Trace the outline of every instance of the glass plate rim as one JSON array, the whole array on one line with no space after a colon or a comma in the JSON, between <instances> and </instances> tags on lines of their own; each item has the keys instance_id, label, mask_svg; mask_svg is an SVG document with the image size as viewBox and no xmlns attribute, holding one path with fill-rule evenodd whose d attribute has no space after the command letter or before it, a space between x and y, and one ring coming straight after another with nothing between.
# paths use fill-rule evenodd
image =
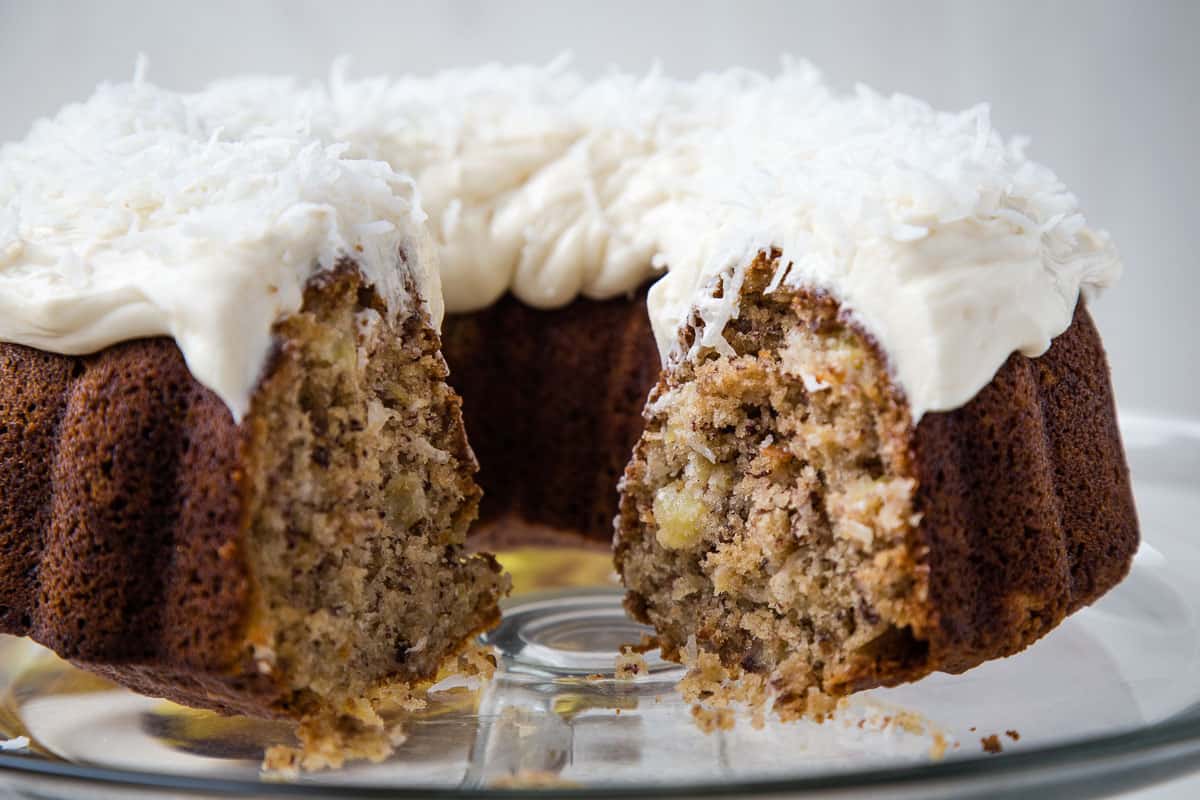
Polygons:
<instances>
[{"instance_id":1,"label":"glass plate rim","mask_svg":"<svg viewBox=\"0 0 1200 800\"><path fill-rule=\"evenodd\" d=\"M777 778L713 784L695 783L668 785L645 784L614 786L521 788L348 785L222 779L116 769L0 753L0 773L17 772L26 777L50 778L75 784L101 785L110 789L159 789L196 795L250 795L268 797L399 798L505 797L620 798L642 797L651 793L656 797L719 797L780 794L801 795L819 791L891 788L917 789L932 784L953 784L957 779L988 780L1051 767L1055 771L1097 764L1120 768L1113 759L1160 754L1191 759L1200 752L1200 703L1174 718L1140 729L1082 739L1023 752L969 756L949 761L793 778ZM1171 753L1175 745L1190 745L1181 752Z\"/></svg>"},{"instance_id":2,"label":"glass plate rim","mask_svg":"<svg viewBox=\"0 0 1200 800\"><path fill-rule=\"evenodd\" d=\"M1177 764L1169 774L1179 774L1189 770L1181 761L1188 760L1192 769L1200 769L1200 713L1200 701L1169 718L1145 727L997 755L977 754L944 761L803 776L734 781L727 783L636 784L607 786L514 788L476 787L349 785L221 779L76 764L35 755L0 754L0 777L43 778L77 784L101 785L109 789L162 790L193 795L254 795L268 797L402 798L501 797L625 798L652 795L656 797L718 797L779 794L803 795L819 792L889 788L914 790L936 784L952 784L958 780L983 781L1048 769L1058 772L1100 764L1105 768L1090 775L1097 778L1120 769L1122 761L1158 755ZM1119 414L1122 439L1133 433L1179 437L1200 442L1200 419L1132 411Z\"/></svg>"}]
</instances>

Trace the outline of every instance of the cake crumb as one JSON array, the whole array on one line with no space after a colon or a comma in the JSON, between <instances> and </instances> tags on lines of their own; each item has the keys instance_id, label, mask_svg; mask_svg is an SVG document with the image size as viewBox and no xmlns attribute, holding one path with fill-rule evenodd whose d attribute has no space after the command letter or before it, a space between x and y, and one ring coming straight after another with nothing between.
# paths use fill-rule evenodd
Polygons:
<instances>
[{"instance_id":1,"label":"cake crumb","mask_svg":"<svg viewBox=\"0 0 1200 800\"><path fill-rule=\"evenodd\" d=\"M950 748L959 744L952 737L917 712L892 708L880 708L879 712L853 718L847 715L854 707L851 698L833 696L812 685L802 690L795 690L794 676L778 671L771 678L757 673L748 673L736 666L724 666L716 654L701 650L690 640L681 660L689 669L676 687L683 700L692 704L691 713L696 724L704 734L735 727L736 713L746 713L753 728L759 731L765 727L767 714L773 711L781 723L803 720L820 724L838 719L844 727L880 731L892 729L915 736L927 737L930 743L929 753L932 760L940 760Z\"/></svg>"},{"instance_id":2,"label":"cake crumb","mask_svg":"<svg viewBox=\"0 0 1200 800\"><path fill-rule=\"evenodd\" d=\"M282 745L272 745L265 750L261 768L266 779L272 781L293 780L299 776L302 753L299 748Z\"/></svg>"},{"instance_id":3,"label":"cake crumb","mask_svg":"<svg viewBox=\"0 0 1200 800\"><path fill-rule=\"evenodd\" d=\"M615 671L615 678L619 680L630 680L640 676L648 674L648 666L644 656L629 649L630 645L625 645L616 660Z\"/></svg>"},{"instance_id":4,"label":"cake crumb","mask_svg":"<svg viewBox=\"0 0 1200 800\"><path fill-rule=\"evenodd\" d=\"M939 761L943 759L948 749L949 744L944 734L940 732L934 732L932 738L932 743L929 750L929 758L935 761Z\"/></svg>"},{"instance_id":5,"label":"cake crumb","mask_svg":"<svg viewBox=\"0 0 1200 800\"><path fill-rule=\"evenodd\" d=\"M1020 734L1017 730L1006 730L1006 735L1015 742L1020 740Z\"/></svg>"},{"instance_id":6,"label":"cake crumb","mask_svg":"<svg viewBox=\"0 0 1200 800\"><path fill-rule=\"evenodd\" d=\"M734 711L728 707L712 708L700 704L692 705L691 713L700 730L706 734L710 734L717 730L732 730L735 725Z\"/></svg>"},{"instance_id":7,"label":"cake crumb","mask_svg":"<svg viewBox=\"0 0 1200 800\"><path fill-rule=\"evenodd\" d=\"M905 731L912 734L921 735L927 731L922 717L915 712L903 711L896 714L892 722L896 726Z\"/></svg>"},{"instance_id":8,"label":"cake crumb","mask_svg":"<svg viewBox=\"0 0 1200 800\"><path fill-rule=\"evenodd\" d=\"M848 711L856 716L853 720L842 714L840 718L843 727L875 732L897 731L913 736L926 738L929 742L928 757L934 761L941 760L950 749L959 749L959 743L953 736L919 712L894 707L871 700L865 700L853 705L849 698L842 698L837 705L837 712Z\"/></svg>"},{"instance_id":9,"label":"cake crumb","mask_svg":"<svg viewBox=\"0 0 1200 800\"><path fill-rule=\"evenodd\" d=\"M782 722L789 722L805 719L821 724L832 718L834 712L838 707L838 700L814 686L810 686L804 693L784 695L775 698L774 709ZM889 717L887 724L892 723Z\"/></svg>"},{"instance_id":10,"label":"cake crumb","mask_svg":"<svg viewBox=\"0 0 1200 800\"><path fill-rule=\"evenodd\" d=\"M981 739L981 745L984 752L995 754L1002 752L1003 748L998 735L992 734Z\"/></svg>"},{"instance_id":11,"label":"cake crumb","mask_svg":"<svg viewBox=\"0 0 1200 800\"><path fill-rule=\"evenodd\" d=\"M545 770L521 769L513 773L496 778L489 783L490 788L503 789L542 788L582 788L581 784L563 778L558 774Z\"/></svg>"},{"instance_id":12,"label":"cake crumb","mask_svg":"<svg viewBox=\"0 0 1200 800\"><path fill-rule=\"evenodd\" d=\"M629 652L643 654L659 648L660 644L658 638L654 635L643 633L637 643L633 644L626 644L621 647L621 652Z\"/></svg>"},{"instance_id":13,"label":"cake crumb","mask_svg":"<svg viewBox=\"0 0 1200 800\"><path fill-rule=\"evenodd\" d=\"M322 717L306 719L299 724L295 732L300 746L274 745L265 751L262 766L263 770L279 778L287 779L296 777L300 771L312 772L328 769L339 769L349 760L365 760L375 763L383 762L408 737L400 726L386 726L377 714L373 720L364 720L351 716L340 716L333 720Z\"/></svg>"},{"instance_id":14,"label":"cake crumb","mask_svg":"<svg viewBox=\"0 0 1200 800\"><path fill-rule=\"evenodd\" d=\"M695 651L685 660L690 669L676 687L685 701L694 703L693 716L701 730L707 733L717 728L714 721L723 729L733 728L735 720L734 707L739 706L748 710L752 727L757 730L763 728L771 695L765 677L722 666L717 656L711 653Z\"/></svg>"},{"instance_id":15,"label":"cake crumb","mask_svg":"<svg viewBox=\"0 0 1200 800\"><path fill-rule=\"evenodd\" d=\"M412 712L426 708L425 694L434 683L452 675L490 680L496 669L496 659L490 648L473 641L455 656L447 659L435 680L415 685L399 683L377 687L367 696L345 704L337 714L316 715L300 720L294 731L299 746L275 745L265 750L261 768L269 778L289 780L300 773L341 768L347 761L360 760L378 763L389 757L408 737L400 724L388 725L380 715L381 708Z\"/></svg>"},{"instance_id":16,"label":"cake crumb","mask_svg":"<svg viewBox=\"0 0 1200 800\"><path fill-rule=\"evenodd\" d=\"M497 668L497 659L490 648L477 642L472 642L458 655L455 667L450 669L450 674L456 674L465 677L479 677L484 680L491 680Z\"/></svg>"}]
</instances>

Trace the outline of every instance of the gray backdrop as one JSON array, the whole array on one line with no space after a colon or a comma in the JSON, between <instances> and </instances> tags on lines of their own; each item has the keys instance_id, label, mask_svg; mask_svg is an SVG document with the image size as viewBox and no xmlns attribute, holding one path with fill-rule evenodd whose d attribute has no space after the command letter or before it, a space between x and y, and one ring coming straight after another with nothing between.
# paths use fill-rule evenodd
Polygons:
<instances>
[{"instance_id":1,"label":"gray backdrop","mask_svg":"<svg viewBox=\"0 0 1200 800\"><path fill-rule=\"evenodd\" d=\"M1200 283L1193 261L1200 248L1199 160L1195 154L1200 108L1195 49L1200 26L1200 2L1065 2L941 3L934 2L738 3L695 2L537 3L230 2L76 3L0 0L0 140L21 137L32 120L88 93L100 79L127 79L139 50L150 56L150 79L167 87L194 88L215 77L246 71L323 75L334 56L350 52L357 72L427 71L488 60L544 62L567 49L588 73L613 64L640 71L658 59L676 76L735 64L773 70L784 52L809 58L841 89L863 81L881 90L907 92L954 110L987 99L1001 131L1031 135L1033 156L1053 167L1079 197L1090 221L1111 231L1125 258L1126 278L1096 305L1123 408L1200 417L1199 364L1194 304Z\"/></svg>"}]
</instances>

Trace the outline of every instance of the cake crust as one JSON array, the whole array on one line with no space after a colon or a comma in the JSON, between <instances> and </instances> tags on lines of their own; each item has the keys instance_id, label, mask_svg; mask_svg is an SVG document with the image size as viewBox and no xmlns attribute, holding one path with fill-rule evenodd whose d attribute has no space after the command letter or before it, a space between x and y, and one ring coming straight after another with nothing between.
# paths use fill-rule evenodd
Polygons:
<instances>
[{"instance_id":1,"label":"cake crust","mask_svg":"<svg viewBox=\"0 0 1200 800\"><path fill-rule=\"evenodd\" d=\"M89 357L52 355L19 345L0 344L0 458L8 467L0 471L0 551L6 563L0 573L8 609L1 623L5 633L28 636L73 662L145 693L229 713L260 713L273 707L282 691L271 676L259 673L241 652L248 616L250 584L242 548L243 474L239 468L247 437L221 400L195 381L171 339L156 338L118 344Z\"/></svg>"},{"instance_id":2,"label":"cake crust","mask_svg":"<svg viewBox=\"0 0 1200 800\"><path fill-rule=\"evenodd\" d=\"M1019 651L1049 631L1071 613L1095 601L1126 576L1139 543L1139 527L1110 384L1108 365L1098 332L1083 302L1077 305L1070 327L1038 358L1013 353L991 383L966 405L951 412L925 414L915 430L913 449L919 488L916 502L922 515L921 544L929 549L931 606L936 610L936 627L930 640L933 669L959 673L986 660Z\"/></svg>"},{"instance_id":3,"label":"cake crust","mask_svg":"<svg viewBox=\"0 0 1200 800\"><path fill-rule=\"evenodd\" d=\"M618 502L617 484L644 424L640 413L647 394L659 377L661 363L646 309L646 287L630 297L601 301L580 299L556 311L535 309L508 295L482 312L447 316L443 326L443 351L450 368L449 380L462 397L466 429L482 466L478 478L484 494L477 523L471 529L473 548L498 549L521 545L610 547Z\"/></svg>"}]
</instances>

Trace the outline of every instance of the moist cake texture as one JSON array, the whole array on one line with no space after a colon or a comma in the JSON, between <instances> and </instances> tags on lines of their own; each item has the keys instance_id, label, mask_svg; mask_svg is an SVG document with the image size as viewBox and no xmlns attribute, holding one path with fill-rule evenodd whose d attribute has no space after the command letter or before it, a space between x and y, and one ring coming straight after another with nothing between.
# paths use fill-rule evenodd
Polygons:
<instances>
[{"instance_id":1,"label":"moist cake texture","mask_svg":"<svg viewBox=\"0 0 1200 800\"><path fill-rule=\"evenodd\" d=\"M730 354L707 348L668 367L647 403L647 425L623 480L615 559L629 592L625 605L636 618L656 626L665 655L679 660L690 646L717 655L726 668L769 676L777 710L805 704L812 688L833 695L915 679L935 670L957 672L1026 647L1125 575L1138 542L1137 525L1099 338L1082 305L1068 331L1039 359L1013 355L990 385L961 410L928 414L915 426L900 392L893 386L882 351L827 294L767 288L775 269L766 255L747 270L739 316L723 330Z\"/></svg>"}]
</instances>

